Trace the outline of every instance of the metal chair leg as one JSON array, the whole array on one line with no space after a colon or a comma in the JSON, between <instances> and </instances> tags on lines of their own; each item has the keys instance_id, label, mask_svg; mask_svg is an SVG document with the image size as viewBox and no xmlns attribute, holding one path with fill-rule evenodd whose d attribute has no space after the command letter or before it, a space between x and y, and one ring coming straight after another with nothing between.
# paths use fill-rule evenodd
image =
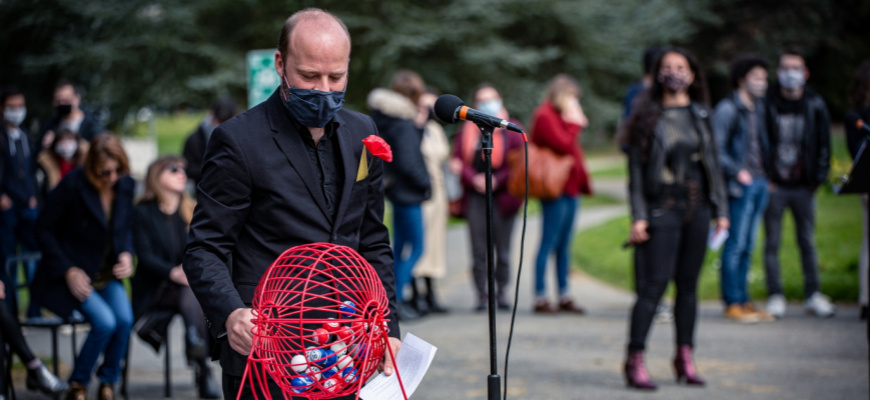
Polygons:
<instances>
[{"instance_id":1,"label":"metal chair leg","mask_svg":"<svg viewBox=\"0 0 870 400\"><path fill-rule=\"evenodd\" d=\"M169 341L170 342L168 335L167 336L164 345L165 345L164 350L164 376L165 380L164 385L164 392L166 400L171 398L171 369L170 358L171 354Z\"/></svg>"}]
</instances>

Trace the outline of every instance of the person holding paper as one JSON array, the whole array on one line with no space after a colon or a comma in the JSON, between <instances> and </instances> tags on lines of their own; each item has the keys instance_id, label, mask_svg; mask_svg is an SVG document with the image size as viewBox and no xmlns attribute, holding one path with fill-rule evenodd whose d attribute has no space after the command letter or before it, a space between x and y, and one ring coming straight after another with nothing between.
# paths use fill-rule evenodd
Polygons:
<instances>
[{"instance_id":1,"label":"person holding paper","mask_svg":"<svg viewBox=\"0 0 870 400\"><path fill-rule=\"evenodd\" d=\"M371 117L342 108L348 80L351 40L345 24L334 15L320 9L302 9L284 22L274 60L281 84L267 101L225 122L214 130L206 149L183 266L188 282L204 311L210 330L219 342L225 399L235 399L241 389L241 399L264 398L258 393L252 393L252 387L242 384L246 358L252 349L252 296L262 276L276 258L291 246L327 242L354 248L376 271L389 300L389 345L395 355L401 345L396 315L392 249L384 222L383 160L369 156L362 140L378 133ZM270 378L268 387L256 387L253 391L271 393L272 398L282 398L280 388ZM391 374L395 371L391 358L384 359L384 373Z\"/></svg>"},{"instance_id":2,"label":"person holding paper","mask_svg":"<svg viewBox=\"0 0 870 400\"><path fill-rule=\"evenodd\" d=\"M629 242L635 245L635 279L637 298L631 314L630 335L624 372L627 384L632 387L649 390L657 388L645 369L643 354L657 305L672 277L677 285L674 311L677 350L674 364L678 380L694 385L703 385L704 381L697 375L692 359L695 323L697 311L696 288L706 249L710 220L715 219L715 231L727 230L729 226L727 202L706 102L707 96L703 75L695 59L685 49L667 48L660 53L654 65L652 86L638 102L629 122L629 195L633 223L631 229Z\"/></svg>"}]
</instances>

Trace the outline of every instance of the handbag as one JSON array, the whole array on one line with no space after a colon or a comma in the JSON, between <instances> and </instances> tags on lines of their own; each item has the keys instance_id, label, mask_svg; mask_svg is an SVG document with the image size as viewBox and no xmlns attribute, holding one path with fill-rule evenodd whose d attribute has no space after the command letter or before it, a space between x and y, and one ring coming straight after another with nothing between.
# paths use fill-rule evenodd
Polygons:
<instances>
[{"instance_id":1,"label":"handbag","mask_svg":"<svg viewBox=\"0 0 870 400\"><path fill-rule=\"evenodd\" d=\"M528 172L529 184L528 193L530 197L541 199L554 199L562 194L575 161L571 155L560 155L548 148L528 143L528 163L530 167ZM526 169L523 155L524 148L520 147L509 152L507 158L510 171L507 183L507 191L516 197L524 198L526 189L525 182Z\"/></svg>"}]
</instances>

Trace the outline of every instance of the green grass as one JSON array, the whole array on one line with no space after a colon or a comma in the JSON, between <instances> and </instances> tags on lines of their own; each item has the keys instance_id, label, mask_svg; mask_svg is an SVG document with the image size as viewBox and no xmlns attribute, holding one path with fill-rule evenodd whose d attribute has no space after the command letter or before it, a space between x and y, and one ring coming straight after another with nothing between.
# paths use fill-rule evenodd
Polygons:
<instances>
[{"instance_id":1,"label":"green grass","mask_svg":"<svg viewBox=\"0 0 870 400\"><path fill-rule=\"evenodd\" d=\"M820 269L821 291L839 301L855 301L858 293L858 255L861 244L861 228L862 216L859 199L855 196L837 196L825 185L817 193L816 240ZM633 288L633 250L621 250L621 245L627 238L631 219L623 217L579 233L575 239L573 250L574 266L607 283L630 290ZM786 297L792 299L803 299L803 276L801 268L799 250L795 238L793 219L788 211L784 217L782 239L780 250L781 277ZM720 252L713 253L708 251L699 283L699 296L704 299L720 299ZM762 224L760 222L749 277L749 289L753 298L766 298L765 275L762 262L764 237ZM834 164L850 165L841 129L836 130L832 142ZM832 176L839 172L832 171Z\"/></svg>"},{"instance_id":2,"label":"green grass","mask_svg":"<svg viewBox=\"0 0 870 400\"><path fill-rule=\"evenodd\" d=\"M185 140L197 127L202 121L204 113L197 113L177 112L172 114L158 116L155 123L157 135L158 151L160 155L180 155L182 151ZM148 128L146 124L141 123L137 123L134 127L132 134L135 136L146 136Z\"/></svg>"},{"instance_id":3,"label":"green grass","mask_svg":"<svg viewBox=\"0 0 870 400\"><path fill-rule=\"evenodd\" d=\"M627 167L627 161L619 165L599 170L593 171L591 174L593 181L593 186L596 179L614 179L618 178L623 179L627 178L628 174Z\"/></svg>"}]
</instances>

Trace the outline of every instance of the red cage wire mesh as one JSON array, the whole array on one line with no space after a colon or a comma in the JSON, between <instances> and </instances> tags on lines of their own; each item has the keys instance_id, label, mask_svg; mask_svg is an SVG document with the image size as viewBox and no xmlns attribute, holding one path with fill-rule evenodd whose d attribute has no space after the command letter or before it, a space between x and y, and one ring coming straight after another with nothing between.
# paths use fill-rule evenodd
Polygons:
<instances>
[{"instance_id":1,"label":"red cage wire mesh","mask_svg":"<svg viewBox=\"0 0 870 400\"><path fill-rule=\"evenodd\" d=\"M256 399L259 393L266 399L273 399L266 389L269 378L280 387L284 398L329 399L356 393L374 373L388 348L386 321L389 311L386 293L374 268L353 249L335 244L317 243L290 248L278 257L265 273L255 291L252 303L254 317L253 346L248 358L243 382L249 385Z\"/></svg>"}]
</instances>

